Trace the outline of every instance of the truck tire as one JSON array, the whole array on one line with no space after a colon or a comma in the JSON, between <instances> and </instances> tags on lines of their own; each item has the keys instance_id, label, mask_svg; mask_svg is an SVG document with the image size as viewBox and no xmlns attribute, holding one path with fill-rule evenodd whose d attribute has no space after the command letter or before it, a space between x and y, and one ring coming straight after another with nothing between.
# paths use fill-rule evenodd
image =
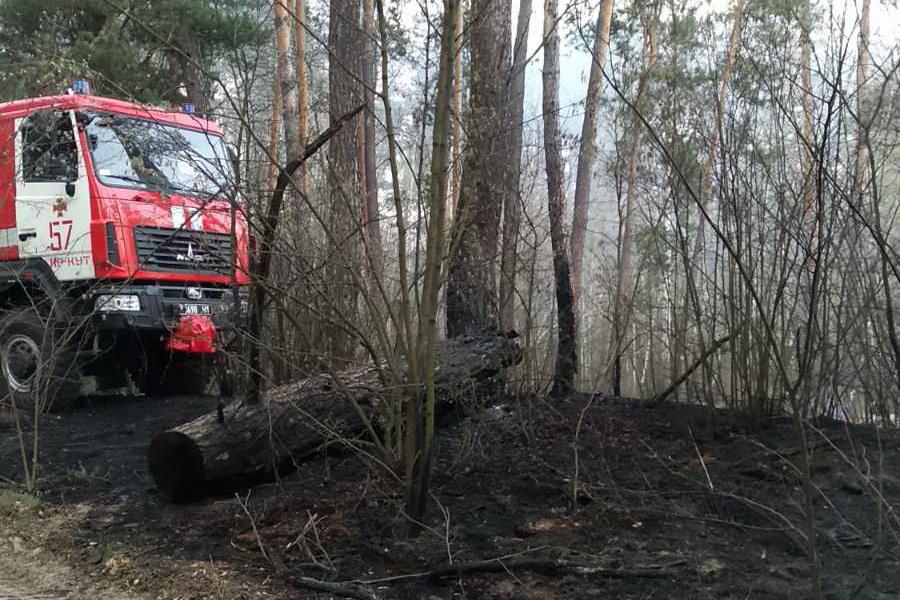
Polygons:
<instances>
[{"instance_id":1,"label":"truck tire","mask_svg":"<svg viewBox=\"0 0 900 600\"><path fill-rule=\"evenodd\" d=\"M206 391L209 377L208 368L204 361L193 357L183 357L162 347L146 348L143 363L135 375L135 384L140 391L148 396L203 395Z\"/></svg>"},{"instance_id":2,"label":"truck tire","mask_svg":"<svg viewBox=\"0 0 900 600\"><path fill-rule=\"evenodd\" d=\"M116 390L128 387L129 382L127 372L121 368L115 368L98 372L94 374L96 381L98 391L105 391Z\"/></svg>"},{"instance_id":3,"label":"truck tire","mask_svg":"<svg viewBox=\"0 0 900 600\"><path fill-rule=\"evenodd\" d=\"M0 390L5 391L4 399L17 409L32 414L36 408L43 412L64 410L76 401L80 392L81 373L77 363L77 352L70 340L64 340L65 332L61 327L46 327L47 320L31 308L13 308L0 319L0 372L2 379Z\"/></svg>"}]
</instances>

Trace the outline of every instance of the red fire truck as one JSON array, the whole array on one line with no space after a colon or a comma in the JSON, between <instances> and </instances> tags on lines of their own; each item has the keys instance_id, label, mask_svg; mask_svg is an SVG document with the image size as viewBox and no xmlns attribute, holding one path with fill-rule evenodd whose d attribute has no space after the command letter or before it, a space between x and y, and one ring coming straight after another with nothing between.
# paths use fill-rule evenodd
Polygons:
<instances>
[{"instance_id":1,"label":"red fire truck","mask_svg":"<svg viewBox=\"0 0 900 600\"><path fill-rule=\"evenodd\" d=\"M195 115L188 104L179 112L90 95L87 81L79 80L67 94L0 104L0 369L7 396L20 406L39 402L60 407L77 397L83 376L94 376L99 387L120 387L130 381L146 394L161 391L199 392L208 370L246 312L248 230L234 186L233 160L218 125Z\"/></svg>"}]
</instances>

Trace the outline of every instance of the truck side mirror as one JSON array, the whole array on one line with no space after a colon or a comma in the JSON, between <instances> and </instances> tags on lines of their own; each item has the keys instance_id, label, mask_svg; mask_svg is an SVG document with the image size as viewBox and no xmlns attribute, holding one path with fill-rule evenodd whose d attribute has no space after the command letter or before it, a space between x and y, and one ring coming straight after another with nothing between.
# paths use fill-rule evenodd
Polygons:
<instances>
[{"instance_id":1,"label":"truck side mirror","mask_svg":"<svg viewBox=\"0 0 900 600\"><path fill-rule=\"evenodd\" d=\"M67 181L65 185L65 191L67 195L71 198L75 196L76 187L75 186L75 182L71 181Z\"/></svg>"}]
</instances>

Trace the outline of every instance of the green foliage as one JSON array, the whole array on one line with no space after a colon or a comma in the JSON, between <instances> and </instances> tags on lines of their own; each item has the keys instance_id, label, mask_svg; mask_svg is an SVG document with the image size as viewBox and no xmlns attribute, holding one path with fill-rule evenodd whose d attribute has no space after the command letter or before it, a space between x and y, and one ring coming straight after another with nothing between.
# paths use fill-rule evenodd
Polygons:
<instances>
[{"instance_id":1,"label":"green foliage","mask_svg":"<svg viewBox=\"0 0 900 600\"><path fill-rule=\"evenodd\" d=\"M261 0L0 0L0 95L4 99L59 93L74 76L89 76L98 93L129 97L148 102L176 101L185 76L179 57L188 54L207 90L210 83L204 73L215 73L217 63L228 53L266 40L268 33L258 17Z\"/></svg>"}]
</instances>

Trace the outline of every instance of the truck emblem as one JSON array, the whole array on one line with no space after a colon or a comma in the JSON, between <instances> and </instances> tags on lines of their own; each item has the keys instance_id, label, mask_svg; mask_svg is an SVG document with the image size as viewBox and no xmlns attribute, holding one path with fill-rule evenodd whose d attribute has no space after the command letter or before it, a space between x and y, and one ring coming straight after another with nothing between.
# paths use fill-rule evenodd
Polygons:
<instances>
[{"instance_id":1,"label":"truck emblem","mask_svg":"<svg viewBox=\"0 0 900 600\"><path fill-rule=\"evenodd\" d=\"M202 289L195 287L187 287L185 290L185 294L188 299L194 300L198 300L202 299Z\"/></svg>"},{"instance_id":2,"label":"truck emblem","mask_svg":"<svg viewBox=\"0 0 900 600\"><path fill-rule=\"evenodd\" d=\"M63 217L67 209L67 204L61 197L52 205L52 210L56 212L56 216L59 218Z\"/></svg>"},{"instance_id":3,"label":"truck emblem","mask_svg":"<svg viewBox=\"0 0 900 600\"><path fill-rule=\"evenodd\" d=\"M192 242L189 241L187 249L186 254L180 254L180 253L176 255L176 260L180 261L197 262L203 262L204 257L199 251L195 253Z\"/></svg>"}]
</instances>

